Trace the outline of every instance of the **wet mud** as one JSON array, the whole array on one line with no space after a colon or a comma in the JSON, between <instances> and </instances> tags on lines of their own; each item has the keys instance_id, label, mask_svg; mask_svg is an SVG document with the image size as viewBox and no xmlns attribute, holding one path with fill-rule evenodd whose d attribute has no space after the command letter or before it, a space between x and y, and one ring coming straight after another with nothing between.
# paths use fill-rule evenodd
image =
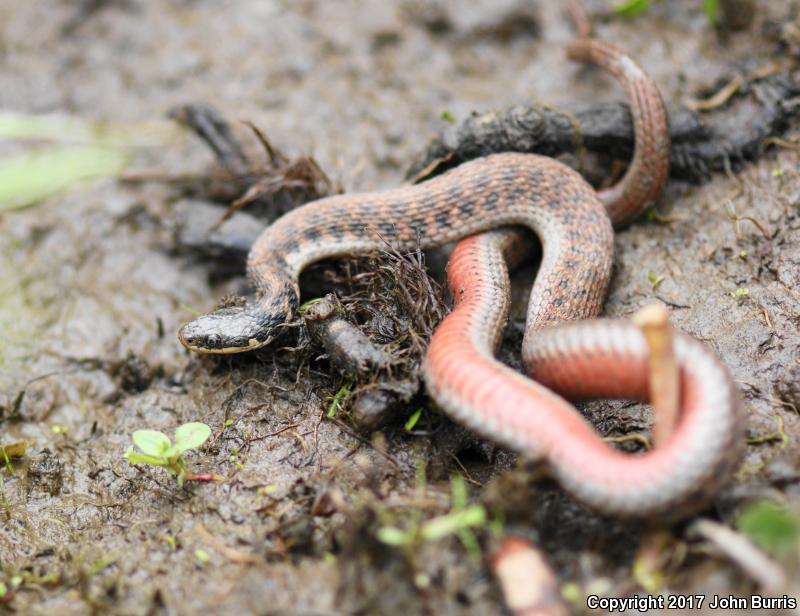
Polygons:
<instances>
[{"instance_id":1,"label":"wet mud","mask_svg":"<svg viewBox=\"0 0 800 616\"><path fill-rule=\"evenodd\" d=\"M175 336L180 323L213 306L221 296L247 294L241 247L253 239L246 227L229 251L202 257L175 239L198 197L179 183L105 181L53 198L34 208L0 214L0 445L28 440L27 454L4 469L0 509L0 580L13 590L0 609L26 614L503 614L502 597L481 556L455 536L397 547L378 539L384 527L407 528L453 509L451 475L463 475L471 502L482 503L493 522L541 544L562 585L582 593L626 594L641 588L632 568L645 530L589 513L540 476L539 470L448 421L419 395L394 409L398 420L373 432L361 430L332 404L343 383L326 358L299 353L294 331L273 348L247 357L208 358L187 354ZM123 123L163 118L178 105L203 101L223 111L245 146L259 153L258 141L243 120L258 127L290 157L312 156L336 186L351 192L398 185L434 135L471 114L538 102L554 106L620 100L623 93L602 73L564 59L571 24L554 3L438 1L244 2L124 1L0 3L0 108L29 113L65 113ZM734 172L715 171L698 184L673 178L654 215L617 234L614 276L604 314L625 317L654 298L668 304L675 327L707 343L731 369L746 407L749 442L745 462L706 515L730 522L741 502L761 496L798 502L800 436L800 176L790 122L783 137ZM587 2L599 36L625 47L658 81L670 106L706 96L721 84L776 62L797 59L795 3L760 3L751 27L722 34L711 28L698 2L657 3L639 17L627 19L609 12L605 2ZM169 433L186 421L203 421L213 428L209 442L185 458L192 472L216 474L219 480L178 485L158 467L132 467L123 457L135 430L148 427ZM676 557L660 568L673 592L746 593L754 586L738 568L689 537L684 524L666 528ZM138 166L174 176L208 173L214 157L198 138L188 138L166 149L142 151ZM602 434L648 433L649 409L644 405L599 401L583 408ZM517 273L514 312L501 357L517 366L528 270ZM489 522L474 533L485 551L496 541ZM327 264L314 274L323 282L342 274L341 266ZM424 409L410 429L403 424L418 407Z\"/></svg>"}]
</instances>

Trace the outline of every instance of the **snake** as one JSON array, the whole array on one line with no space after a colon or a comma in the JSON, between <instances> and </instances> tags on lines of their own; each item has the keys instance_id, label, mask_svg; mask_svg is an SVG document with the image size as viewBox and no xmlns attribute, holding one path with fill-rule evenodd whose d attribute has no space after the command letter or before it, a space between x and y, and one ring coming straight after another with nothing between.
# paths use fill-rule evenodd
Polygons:
<instances>
[{"instance_id":1,"label":"snake","mask_svg":"<svg viewBox=\"0 0 800 616\"><path fill-rule=\"evenodd\" d=\"M608 446L581 415L556 392L577 398L601 396L647 398L646 346L638 330L626 322L595 321L565 326L563 322L596 318L602 308L613 265L614 227L630 223L642 210L642 206L656 198L668 173L669 142L666 115L657 87L629 56L610 44L582 36L567 47L570 57L599 64L621 82L631 100L636 139L633 159L622 181L599 194L577 171L551 158L529 153L506 152L475 159L421 183L381 191L330 196L306 204L283 215L264 230L249 251L247 268L256 299L243 305L226 306L188 322L179 331L180 342L192 352L221 354L251 351L266 346L294 319L299 301L298 275L305 267L320 260L376 252L389 244L399 250L427 249L459 241L448 265L448 276L457 306L435 331L422 369L430 396L446 412L484 436L545 461L556 477L573 496L603 513L642 516L708 500L738 460L739 408L729 375L713 355L687 336L677 335L675 345L681 376L683 409L676 431L662 449L631 457ZM520 236L512 227L526 227L541 240L542 259L531 291L522 357L534 382L493 359L508 316L508 257L516 254Z\"/></svg>"},{"instance_id":2,"label":"snake","mask_svg":"<svg viewBox=\"0 0 800 616\"><path fill-rule=\"evenodd\" d=\"M524 237L512 230L496 230L460 241L448 262L448 282L456 306L433 333L425 360L424 377L430 394L447 413L472 429L546 464L547 471L576 499L601 513L624 518L680 519L706 506L738 465L743 452L743 419L736 390L728 371L709 349L681 332L674 335L673 346L679 370L681 406L678 423L666 444L636 457L610 447L567 399L625 398L646 401L649 393L649 349L643 331L627 319L585 319L570 307L553 312L553 302L532 290L521 352L529 379L494 359L509 312L509 268L524 255ZM596 63L619 80L630 99L635 138L634 155L623 179L599 195L615 228L623 227L635 219L659 194L667 178L670 144L666 112L657 85L619 47L583 36L568 45L569 58ZM593 317L601 310L592 302Z\"/></svg>"}]
</instances>

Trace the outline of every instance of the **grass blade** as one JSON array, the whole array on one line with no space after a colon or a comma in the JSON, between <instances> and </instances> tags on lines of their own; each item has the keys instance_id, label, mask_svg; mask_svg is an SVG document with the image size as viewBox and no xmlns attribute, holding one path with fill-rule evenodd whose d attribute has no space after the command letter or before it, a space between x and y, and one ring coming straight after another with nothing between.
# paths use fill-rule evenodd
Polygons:
<instances>
[{"instance_id":1,"label":"grass blade","mask_svg":"<svg viewBox=\"0 0 800 616\"><path fill-rule=\"evenodd\" d=\"M120 149L97 146L83 146L85 147L51 148L0 160L0 211L26 207L55 194L87 181L118 175L128 164L131 155Z\"/></svg>"}]
</instances>

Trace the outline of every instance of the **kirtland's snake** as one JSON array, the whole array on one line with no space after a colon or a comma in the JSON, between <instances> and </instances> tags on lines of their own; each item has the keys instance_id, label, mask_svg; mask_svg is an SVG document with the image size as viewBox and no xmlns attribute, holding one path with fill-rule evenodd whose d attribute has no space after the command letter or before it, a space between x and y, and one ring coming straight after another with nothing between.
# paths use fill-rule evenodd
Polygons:
<instances>
[{"instance_id":1,"label":"kirtland's snake","mask_svg":"<svg viewBox=\"0 0 800 616\"><path fill-rule=\"evenodd\" d=\"M600 397L646 398L648 391L647 347L638 328L624 321L594 321L555 326L559 323L595 317L601 312L613 261L613 226L628 223L658 194L666 177L669 143L665 110L656 86L629 57L613 46L583 37L569 46L570 57L597 63L621 81L631 99L636 137L635 157L621 183L599 195L577 172L552 159L532 154L502 153L471 161L421 184L380 192L334 196L309 203L284 215L263 232L249 254L248 271L257 293L256 302L242 307L228 307L186 323L178 337L189 350L208 353L235 353L263 347L293 318L299 302L298 276L303 268L317 260L379 251L387 241L399 249L430 248L472 236L458 244L449 264L449 280L458 306L435 333L424 365L428 390L444 410L487 437L546 461L559 481L578 499L602 512L627 516L680 515L707 502L741 457L742 425L736 395L726 370L702 345L682 335L676 336L675 349L681 372L681 412L677 428L664 446L640 456L628 456L609 447L574 408L548 388L573 398ZM513 230L481 232L514 225L526 226L541 239L543 255L529 304L522 358L536 384L493 359L506 321L509 299L506 257L519 237Z\"/></svg>"}]
</instances>

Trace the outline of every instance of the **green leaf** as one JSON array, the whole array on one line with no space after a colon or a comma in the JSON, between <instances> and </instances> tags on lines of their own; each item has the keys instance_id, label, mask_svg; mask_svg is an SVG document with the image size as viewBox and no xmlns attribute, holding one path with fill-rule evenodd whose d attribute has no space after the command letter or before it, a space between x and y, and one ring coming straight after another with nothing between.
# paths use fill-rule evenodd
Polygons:
<instances>
[{"instance_id":1,"label":"green leaf","mask_svg":"<svg viewBox=\"0 0 800 616\"><path fill-rule=\"evenodd\" d=\"M209 426L203 423L197 422L189 422L178 427L175 432L175 444L164 453L168 457L172 457L185 451L198 448L211 436L211 430Z\"/></svg>"},{"instance_id":2,"label":"green leaf","mask_svg":"<svg viewBox=\"0 0 800 616\"><path fill-rule=\"evenodd\" d=\"M410 542L410 538L409 534L395 527L381 527L377 532L377 536L380 541L388 545L397 546L402 546L406 545Z\"/></svg>"},{"instance_id":3,"label":"green leaf","mask_svg":"<svg viewBox=\"0 0 800 616\"><path fill-rule=\"evenodd\" d=\"M28 206L85 181L118 175L128 164L129 155L121 149L87 146L85 147L67 147L51 148L0 160L0 211Z\"/></svg>"},{"instance_id":4,"label":"green leaf","mask_svg":"<svg viewBox=\"0 0 800 616\"><path fill-rule=\"evenodd\" d=\"M650 0L625 0L614 5L613 10L618 14L628 16L635 16L641 14L649 8Z\"/></svg>"},{"instance_id":5,"label":"green leaf","mask_svg":"<svg viewBox=\"0 0 800 616\"><path fill-rule=\"evenodd\" d=\"M458 510L465 508L467 504L468 494L465 480L461 474L454 474L451 477L452 509Z\"/></svg>"},{"instance_id":6,"label":"green leaf","mask_svg":"<svg viewBox=\"0 0 800 616\"><path fill-rule=\"evenodd\" d=\"M351 385L349 382L345 382L340 388L334 396L327 412L327 417L332 418L336 416L338 410L341 406L342 399L349 393Z\"/></svg>"},{"instance_id":7,"label":"green leaf","mask_svg":"<svg viewBox=\"0 0 800 616\"><path fill-rule=\"evenodd\" d=\"M305 312L308 308L315 304L316 304L325 300L325 297L316 297L318 298L313 298L305 302L298 307L298 312L301 313Z\"/></svg>"},{"instance_id":8,"label":"green leaf","mask_svg":"<svg viewBox=\"0 0 800 616\"><path fill-rule=\"evenodd\" d=\"M737 527L754 541L757 545L770 552L775 553L786 552L794 550L800 542L800 518L785 507L768 501L754 502L746 508L738 518L736 522Z\"/></svg>"},{"instance_id":9,"label":"green leaf","mask_svg":"<svg viewBox=\"0 0 800 616\"><path fill-rule=\"evenodd\" d=\"M176 141L185 130L175 122L167 121L156 121L127 124L96 121L74 116L46 115L30 115L11 112L0 112L0 137L16 139L28 139L45 140L61 143L86 143L95 145L127 148L138 147L165 147Z\"/></svg>"},{"instance_id":10,"label":"green leaf","mask_svg":"<svg viewBox=\"0 0 800 616\"><path fill-rule=\"evenodd\" d=\"M133 433L132 438L134 442L143 453L152 456L163 457L166 451L170 448L171 442L167 435L159 431L146 429L144 430L138 430Z\"/></svg>"},{"instance_id":11,"label":"green leaf","mask_svg":"<svg viewBox=\"0 0 800 616\"><path fill-rule=\"evenodd\" d=\"M709 21L712 25L717 23L718 17L718 0L703 0L703 8L706 15Z\"/></svg>"},{"instance_id":12,"label":"green leaf","mask_svg":"<svg viewBox=\"0 0 800 616\"><path fill-rule=\"evenodd\" d=\"M427 541L434 541L445 537L451 534L456 533L462 529L474 526L479 526L485 523L486 519L486 513L484 508L479 505L474 505L469 508L431 519L422 525L421 536Z\"/></svg>"},{"instance_id":13,"label":"green leaf","mask_svg":"<svg viewBox=\"0 0 800 616\"><path fill-rule=\"evenodd\" d=\"M404 426L405 431L410 431L414 429L420 418L423 411L423 407L419 407L408 419Z\"/></svg>"},{"instance_id":14,"label":"green leaf","mask_svg":"<svg viewBox=\"0 0 800 616\"><path fill-rule=\"evenodd\" d=\"M665 280L665 276L661 275L658 275L653 272L648 272L647 277L652 286L652 290L655 291L660 284Z\"/></svg>"},{"instance_id":15,"label":"green leaf","mask_svg":"<svg viewBox=\"0 0 800 616\"><path fill-rule=\"evenodd\" d=\"M164 466L168 464L168 461L164 458L160 456L157 457L139 453L134 450L133 446L130 446L124 455L125 459L127 459L130 464L148 464L158 466Z\"/></svg>"}]
</instances>

